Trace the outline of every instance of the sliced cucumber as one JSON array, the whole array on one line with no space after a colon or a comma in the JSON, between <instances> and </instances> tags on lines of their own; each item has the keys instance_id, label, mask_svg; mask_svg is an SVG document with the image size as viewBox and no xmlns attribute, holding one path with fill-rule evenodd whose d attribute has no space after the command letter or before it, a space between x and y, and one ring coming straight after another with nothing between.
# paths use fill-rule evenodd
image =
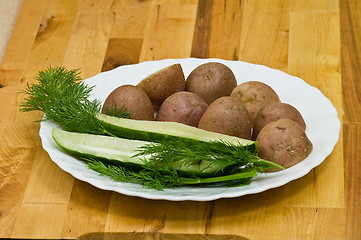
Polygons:
<instances>
[{"instance_id":1,"label":"sliced cucumber","mask_svg":"<svg viewBox=\"0 0 361 240\"><path fill-rule=\"evenodd\" d=\"M133 158L131 157L137 153L136 149L141 146L143 146L149 142L125 139L98 135L85 134L70 132L55 128L53 128L52 132L52 136L56 143L65 150L77 156L88 158L94 158L104 160L112 164L126 163L135 164L142 164L141 159L137 158Z\"/></svg>"},{"instance_id":2,"label":"sliced cucumber","mask_svg":"<svg viewBox=\"0 0 361 240\"><path fill-rule=\"evenodd\" d=\"M149 121L128 119L124 118L119 118L102 114L98 114L97 117L101 121L104 128L111 133L119 137L149 141L157 141L177 138L181 138L185 140L195 141L205 141L205 142L221 140L227 142L237 145L249 146L252 148L256 148L256 143L253 141L208 131L176 122Z\"/></svg>"},{"instance_id":3,"label":"sliced cucumber","mask_svg":"<svg viewBox=\"0 0 361 240\"><path fill-rule=\"evenodd\" d=\"M69 132L55 128L52 131L53 138L58 145L65 150L75 155L80 157L100 160L109 164L119 165L126 165L139 168L144 164L144 159L132 156L139 152L137 151L140 147L150 143L149 142L137 140L132 140L106 136L71 132ZM219 171L219 165L215 164L205 160L197 164L191 165L183 164L181 161L173 162L172 167L177 170L189 175L208 176Z\"/></svg>"}]
</instances>

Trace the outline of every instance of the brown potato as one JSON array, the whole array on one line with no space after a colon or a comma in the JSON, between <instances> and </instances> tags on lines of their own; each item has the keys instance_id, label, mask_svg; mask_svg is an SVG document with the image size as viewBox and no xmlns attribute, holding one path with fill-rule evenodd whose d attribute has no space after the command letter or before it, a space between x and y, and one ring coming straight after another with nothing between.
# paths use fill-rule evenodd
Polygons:
<instances>
[{"instance_id":1,"label":"brown potato","mask_svg":"<svg viewBox=\"0 0 361 240\"><path fill-rule=\"evenodd\" d=\"M225 96L229 96L234 88L237 86L237 82L232 70L225 65L221 63L215 62L210 62L201 65L194 69L186 79L186 90L195 93L203 99L209 104L218 98Z\"/></svg>"},{"instance_id":2,"label":"brown potato","mask_svg":"<svg viewBox=\"0 0 361 240\"><path fill-rule=\"evenodd\" d=\"M246 139L251 139L251 132L250 117L248 112L245 106L241 102L234 98L229 96L225 96L218 99L211 103L203 115L198 125L199 128L228 135L234 136Z\"/></svg>"},{"instance_id":3,"label":"brown potato","mask_svg":"<svg viewBox=\"0 0 361 240\"><path fill-rule=\"evenodd\" d=\"M301 114L296 108L291 105L286 103L276 102L277 103L273 103L263 106L256 116L254 123L253 130L253 134L252 139L256 139L258 134L265 125L273 121L275 121L282 118L287 118L292 120L299 124L305 131L306 127L306 124Z\"/></svg>"},{"instance_id":4,"label":"brown potato","mask_svg":"<svg viewBox=\"0 0 361 240\"><path fill-rule=\"evenodd\" d=\"M185 124L192 126L197 127L200 119L206 110L208 105L204 100L195 94L190 92L181 91L173 94L164 101L159 110L156 120L161 121L168 121L177 122Z\"/></svg>"},{"instance_id":5,"label":"brown potato","mask_svg":"<svg viewBox=\"0 0 361 240\"><path fill-rule=\"evenodd\" d=\"M249 81L240 84L232 91L231 95L241 101L246 107L251 117L252 122L252 126L257 114L262 107L273 102L280 102L279 98L275 91L268 85L261 82L255 81Z\"/></svg>"},{"instance_id":6,"label":"brown potato","mask_svg":"<svg viewBox=\"0 0 361 240\"><path fill-rule=\"evenodd\" d=\"M111 92L106 99L103 105L101 113L107 114L107 111L114 107L118 108L124 107L129 112L129 116L131 119L142 120L154 120L154 111L150 100L146 93L141 89L135 86L131 85L122 85Z\"/></svg>"},{"instance_id":7,"label":"brown potato","mask_svg":"<svg viewBox=\"0 0 361 240\"><path fill-rule=\"evenodd\" d=\"M308 138L304 130L300 125L293 121L289 119L284 118L267 124L260 132L256 140L258 147L259 153L259 157L278 164L287 168L291 167L305 159L311 152L313 148L313 146L311 142ZM277 171L281 169L273 169Z\"/></svg>"},{"instance_id":8,"label":"brown potato","mask_svg":"<svg viewBox=\"0 0 361 240\"><path fill-rule=\"evenodd\" d=\"M137 84L137 88L138 87L144 90L149 97L153 105L154 110L157 111L164 100L174 93L180 91L185 91L185 77L182 68L180 64L174 64L157 71L150 75Z\"/></svg>"}]
</instances>

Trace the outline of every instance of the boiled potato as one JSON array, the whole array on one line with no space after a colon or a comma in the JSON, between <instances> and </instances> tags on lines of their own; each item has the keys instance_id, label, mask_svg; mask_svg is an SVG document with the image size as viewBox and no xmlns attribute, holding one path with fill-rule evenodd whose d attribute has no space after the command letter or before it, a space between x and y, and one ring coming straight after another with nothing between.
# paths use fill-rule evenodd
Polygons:
<instances>
[{"instance_id":1,"label":"boiled potato","mask_svg":"<svg viewBox=\"0 0 361 240\"><path fill-rule=\"evenodd\" d=\"M203 99L209 104L218 98L225 96L229 96L234 88L236 87L237 83L236 79L231 69L225 65L221 63L215 62L210 62L201 65L194 69L189 75L186 80L186 90L195 93Z\"/></svg>"},{"instance_id":2,"label":"boiled potato","mask_svg":"<svg viewBox=\"0 0 361 240\"><path fill-rule=\"evenodd\" d=\"M246 107L251 117L252 124L253 124L257 114L263 106L275 102L280 102L280 100L276 93L271 87L264 83L257 81L249 81L240 84L233 89L231 95L241 101Z\"/></svg>"},{"instance_id":3,"label":"boiled potato","mask_svg":"<svg viewBox=\"0 0 361 240\"><path fill-rule=\"evenodd\" d=\"M208 105L204 100L195 94L190 92L182 91L173 94L164 101L159 110L156 120L161 121L168 121L177 122L185 124L192 126L197 127L200 119L206 110Z\"/></svg>"},{"instance_id":4,"label":"boiled potato","mask_svg":"<svg viewBox=\"0 0 361 240\"><path fill-rule=\"evenodd\" d=\"M303 128L298 124L292 120L285 118L268 123L260 132L256 140L258 147L259 153L259 157L264 159L278 164L286 168L293 166L303 160L312 152L313 146L311 142L307 136ZM276 171L280 169L274 169Z\"/></svg>"},{"instance_id":5,"label":"boiled potato","mask_svg":"<svg viewBox=\"0 0 361 240\"><path fill-rule=\"evenodd\" d=\"M157 111L164 100L174 93L180 91L185 91L185 77L182 68L180 64L173 64L158 71L148 76L136 85L138 87L144 90L149 97L153 105L154 110Z\"/></svg>"},{"instance_id":6,"label":"boiled potato","mask_svg":"<svg viewBox=\"0 0 361 240\"><path fill-rule=\"evenodd\" d=\"M253 130L253 134L252 139L256 139L258 134L265 125L269 123L277 120L283 118L287 118L292 120L299 124L305 131L306 127L306 124L301 114L296 108L291 105L286 103L276 102L263 106L256 116L254 123Z\"/></svg>"},{"instance_id":7,"label":"boiled potato","mask_svg":"<svg viewBox=\"0 0 361 240\"><path fill-rule=\"evenodd\" d=\"M111 92L106 99L102 107L101 113L108 114L108 111L115 107L116 108L120 109L121 107L126 108L127 112L129 112L129 116L131 119L142 120L154 120L154 111L150 100L146 93L141 89L135 86L131 85L122 85Z\"/></svg>"},{"instance_id":8,"label":"boiled potato","mask_svg":"<svg viewBox=\"0 0 361 240\"><path fill-rule=\"evenodd\" d=\"M216 132L224 134L238 137L246 139L251 139L251 132L250 117L248 112L245 106L239 101L235 98L228 96L219 98L210 104L200 120L198 127L209 131Z\"/></svg>"}]
</instances>

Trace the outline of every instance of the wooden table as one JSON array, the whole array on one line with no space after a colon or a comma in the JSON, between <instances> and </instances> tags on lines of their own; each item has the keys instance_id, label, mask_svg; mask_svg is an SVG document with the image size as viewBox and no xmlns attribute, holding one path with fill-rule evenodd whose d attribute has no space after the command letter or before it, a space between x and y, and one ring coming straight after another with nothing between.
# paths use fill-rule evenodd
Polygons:
<instances>
[{"instance_id":1,"label":"wooden table","mask_svg":"<svg viewBox=\"0 0 361 240\"><path fill-rule=\"evenodd\" d=\"M214 0L155 0L151 1L115 0L25 0L0 68L0 238L74 239L85 234L97 232L92 239L116 239L121 236L113 233L129 232L152 233L148 235L123 234L124 239L160 239L165 232L168 239L214 239L211 234L240 236L249 239L361 239L361 86L358 82L361 75L361 0L250 0L236 1ZM151 200L100 190L76 179L53 163L42 147L38 131L42 114L38 112L24 113L19 111L18 103L23 100L24 95L19 92L34 81L34 76L45 67L63 65L70 69L81 68L83 79L118 66L152 60L188 57L208 58L213 57L231 60L240 60L268 66L302 78L308 83L320 89L332 102L337 109L342 125L339 141L331 155L319 166L302 178L291 182L284 186L257 194L229 199L222 199L208 202ZM198 234L193 236L176 234ZM108 231L114 234L100 234Z\"/></svg>"}]
</instances>

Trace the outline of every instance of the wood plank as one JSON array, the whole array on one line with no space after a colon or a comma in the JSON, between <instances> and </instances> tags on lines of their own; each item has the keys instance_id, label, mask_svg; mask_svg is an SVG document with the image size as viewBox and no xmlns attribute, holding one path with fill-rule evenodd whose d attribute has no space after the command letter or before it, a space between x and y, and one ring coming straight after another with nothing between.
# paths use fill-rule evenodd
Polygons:
<instances>
[{"instance_id":1,"label":"wood plank","mask_svg":"<svg viewBox=\"0 0 361 240\"><path fill-rule=\"evenodd\" d=\"M345 170L346 212L346 217L345 221L346 225L346 233L345 235L346 239L358 239L361 235L361 228L360 230L361 222L361 156L361 146L360 142L361 136L361 127L358 123L357 125L352 124L344 124L344 136L345 142L344 141L345 150L344 148L345 155L344 153L345 166L347 166Z\"/></svg>"},{"instance_id":2,"label":"wood plank","mask_svg":"<svg viewBox=\"0 0 361 240\"><path fill-rule=\"evenodd\" d=\"M341 25L341 41L342 65L341 69L343 82L342 83L343 99L344 103L343 107L344 113L344 123L359 124L361 123L360 117L361 109L361 87L359 83L359 77L361 74L361 63L360 59L361 53L361 17L359 13L361 12L361 2L357 0L344 0L340 2L340 13L342 18Z\"/></svg>"},{"instance_id":3,"label":"wood plank","mask_svg":"<svg viewBox=\"0 0 361 240\"><path fill-rule=\"evenodd\" d=\"M139 62L140 55L142 47L143 42L143 38L110 38L109 41L106 52L102 68L102 72L111 70L117 67L124 65L134 64Z\"/></svg>"},{"instance_id":4,"label":"wood plank","mask_svg":"<svg viewBox=\"0 0 361 240\"><path fill-rule=\"evenodd\" d=\"M209 52L208 57L213 58L213 57L218 58L229 60L238 60L240 43L242 28L243 19L242 18L242 11L241 7L243 6L242 1L235 0L231 1L221 0L223 1L214 1L212 9L212 15L211 32L209 42Z\"/></svg>"},{"instance_id":5,"label":"wood plank","mask_svg":"<svg viewBox=\"0 0 361 240\"><path fill-rule=\"evenodd\" d=\"M241 1L200 1L198 5L192 48L191 56L201 58L218 58L230 60L238 60L239 49L242 21Z\"/></svg>"},{"instance_id":6,"label":"wood plank","mask_svg":"<svg viewBox=\"0 0 361 240\"><path fill-rule=\"evenodd\" d=\"M61 66L67 48L78 9L78 1L64 0L63 1L55 0L47 3L41 20L39 29L34 40L33 47L31 50L28 61L26 63L24 76L28 83L34 83L34 77L38 71L43 70L50 66Z\"/></svg>"},{"instance_id":7,"label":"wood plank","mask_svg":"<svg viewBox=\"0 0 361 240\"><path fill-rule=\"evenodd\" d=\"M181 5L197 5L199 2L199 0L155 0L151 1L155 4L160 5L172 4Z\"/></svg>"},{"instance_id":8,"label":"wood plank","mask_svg":"<svg viewBox=\"0 0 361 240\"><path fill-rule=\"evenodd\" d=\"M356 239L361 235L361 231L360 227L361 223L361 185L361 149L360 144L361 130L361 126L358 124L345 124L344 126L345 132L344 130L345 142L344 144L345 148L345 166L348 166L345 170L345 175L346 205L346 239Z\"/></svg>"},{"instance_id":9,"label":"wood plank","mask_svg":"<svg viewBox=\"0 0 361 240\"><path fill-rule=\"evenodd\" d=\"M87 183L76 180L72 189L72 192L70 197L63 228L61 238L69 239L73 239L85 234L93 232L104 232L110 202L111 192L107 191L101 190ZM82 219L87 219L87 223L85 225Z\"/></svg>"},{"instance_id":10,"label":"wood plank","mask_svg":"<svg viewBox=\"0 0 361 240\"><path fill-rule=\"evenodd\" d=\"M359 142L361 130L359 123L360 123L360 91L359 84L357 84L359 76L361 73L360 67L361 67L360 59L361 47L360 43L361 37L361 27L359 11L361 11L361 5L359 1L345 0L347 1L340 1L340 14L342 19L341 23L341 51L342 55L341 60L342 85L344 118L344 146L344 150L345 172L346 210L346 239L357 239L361 235L361 231L359 227L361 224L361 218L359 213L361 212L361 200L360 185L361 181L360 176L360 155L361 151Z\"/></svg>"},{"instance_id":11,"label":"wood plank","mask_svg":"<svg viewBox=\"0 0 361 240\"><path fill-rule=\"evenodd\" d=\"M282 70L287 69L288 61L288 48L289 26L289 9L288 0L267 1L259 0L254 0L250 1L242 1L242 27L239 54L239 60L255 63Z\"/></svg>"},{"instance_id":12,"label":"wood plank","mask_svg":"<svg viewBox=\"0 0 361 240\"><path fill-rule=\"evenodd\" d=\"M216 234L218 235L212 234L188 234L156 233L147 233L133 232L129 233L123 232L125 233L92 233L81 236L76 240L120 240L118 239L127 240L141 240L156 239L179 240L190 240L188 239L197 240L248 240L245 238L240 236L225 234Z\"/></svg>"},{"instance_id":13,"label":"wood plank","mask_svg":"<svg viewBox=\"0 0 361 240\"><path fill-rule=\"evenodd\" d=\"M19 86L23 80L22 74L23 70L4 70L0 68L0 85L1 83L0 92L0 102L4 104L2 106L0 109L0 122L12 122L16 115L16 110L15 106L17 105L17 94L19 91Z\"/></svg>"},{"instance_id":14,"label":"wood plank","mask_svg":"<svg viewBox=\"0 0 361 240\"><path fill-rule=\"evenodd\" d=\"M102 65L112 28L112 25L114 21L114 16L112 8L113 1L109 0L99 2L94 0L79 0L79 6L69 42L69 45L65 53L63 61L65 66L69 69L81 68L81 77L86 78L93 76L101 72Z\"/></svg>"},{"instance_id":15,"label":"wood plank","mask_svg":"<svg viewBox=\"0 0 361 240\"><path fill-rule=\"evenodd\" d=\"M167 201L154 201L136 197L132 197L116 193L112 193L106 224L105 232L151 232L162 232L163 230L166 216L165 207L167 205Z\"/></svg>"},{"instance_id":16,"label":"wood plank","mask_svg":"<svg viewBox=\"0 0 361 240\"><path fill-rule=\"evenodd\" d=\"M15 123L6 123L0 122L0 186L0 237L10 237L13 228L17 220L18 211L21 205L36 152L40 147L37 141L32 140L38 136L37 127L38 123L29 123L25 124Z\"/></svg>"},{"instance_id":17,"label":"wood plank","mask_svg":"<svg viewBox=\"0 0 361 240\"><path fill-rule=\"evenodd\" d=\"M22 7L18 18L9 41L6 51L1 62L0 69L5 70L16 70L23 69L26 62L27 62L30 51L32 49L34 40L36 36L38 28L42 18L44 10L46 6L47 0L25 0Z\"/></svg>"},{"instance_id":18,"label":"wood plank","mask_svg":"<svg viewBox=\"0 0 361 240\"><path fill-rule=\"evenodd\" d=\"M44 150L40 148L36 153L35 160L30 174L29 179L23 200L23 203L30 204L34 203L38 204L45 203L58 203L64 204L68 203L69 199L72 189L74 178L68 173L59 168L50 158Z\"/></svg>"},{"instance_id":19,"label":"wood plank","mask_svg":"<svg viewBox=\"0 0 361 240\"><path fill-rule=\"evenodd\" d=\"M76 1L62 1L56 0L54 1L49 1L45 6L43 16L41 22L39 22L40 27L37 29L37 33L33 43L33 47L30 51L28 61L26 62L19 88L19 94L17 94L17 102L19 103L23 101L25 94L21 93L25 88L27 84L31 84L36 82L35 78L40 70L44 70L50 66L61 66L62 64L63 58L67 48L78 5ZM19 107L17 107L15 113L15 120L24 122L29 121L40 120L44 115L40 112L29 112L25 113L20 111Z\"/></svg>"},{"instance_id":20,"label":"wood plank","mask_svg":"<svg viewBox=\"0 0 361 240\"><path fill-rule=\"evenodd\" d=\"M118 1L114 2L113 9L115 16L111 33L110 38L129 38L133 39L134 38L139 39L144 37L145 33L145 29L147 24L152 2L151 0L141 1L133 0L128 1Z\"/></svg>"},{"instance_id":21,"label":"wood plank","mask_svg":"<svg viewBox=\"0 0 361 240\"><path fill-rule=\"evenodd\" d=\"M208 234L211 228L210 223L213 219L214 205L214 201L208 202L200 202L184 201L182 202L170 202L166 207L164 211L166 214L166 219L164 231L170 233L178 233L180 232L185 233Z\"/></svg>"},{"instance_id":22,"label":"wood plank","mask_svg":"<svg viewBox=\"0 0 361 240\"><path fill-rule=\"evenodd\" d=\"M261 193L243 196L238 198L226 199L222 199L215 201L212 216L208 223L208 232L214 234L225 233L239 235L251 239L263 239L266 235L268 239L279 239L283 230L280 223L282 222L283 216L282 214L283 202L282 198L279 198L279 189L273 189Z\"/></svg>"},{"instance_id":23,"label":"wood plank","mask_svg":"<svg viewBox=\"0 0 361 240\"><path fill-rule=\"evenodd\" d=\"M346 227L344 209L340 208L305 208L283 208L282 228L283 230L281 235L283 239L325 239L325 236L332 236L333 239L345 239L346 231L345 233Z\"/></svg>"},{"instance_id":24,"label":"wood plank","mask_svg":"<svg viewBox=\"0 0 361 240\"><path fill-rule=\"evenodd\" d=\"M339 117L342 121L342 101L340 67L340 53L339 16L337 12L293 12L290 17L289 73L300 77L310 84L320 89L331 101L339 112ZM313 207L344 207L344 201L343 170L344 168L342 158L343 154L343 150L342 146L343 142L341 132L339 141L331 155L322 164L301 180L287 185L286 195L294 191L291 189L305 189L294 194L290 200L291 205L300 206L298 205ZM329 179L334 179L331 183Z\"/></svg>"},{"instance_id":25,"label":"wood plank","mask_svg":"<svg viewBox=\"0 0 361 240\"><path fill-rule=\"evenodd\" d=\"M168 58L184 58L190 56L193 33L194 23L196 15L196 5L178 5L174 4L158 5L154 4L150 10L148 22L145 32L143 48L140 57L140 62L151 60L158 60Z\"/></svg>"},{"instance_id":26,"label":"wood plank","mask_svg":"<svg viewBox=\"0 0 361 240\"><path fill-rule=\"evenodd\" d=\"M316 0L318 1L310 0L292 0L290 1L289 2L291 11L298 12L306 12L325 11L339 11L339 0Z\"/></svg>"},{"instance_id":27,"label":"wood plank","mask_svg":"<svg viewBox=\"0 0 361 240\"><path fill-rule=\"evenodd\" d=\"M209 54L209 45L211 30L212 19L213 5L213 0L200 0L198 4L194 30L192 46L191 57L198 58L207 58Z\"/></svg>"},{"instance_id":28,"label":"wood plank","mask_svg":"<svg viewBox=\"0 0 361 240\"><path fill-rule=\"evenodd\" d=\"M17 20L17 18L22 6L23 0L13 0L11 1L2 1L0 11L0 27L1 25L0 34L0 63L1 61L7 46L7 44L12 33L12 31Z\"/></svg>"},{"instance_id":29,"label":"wood plank","mask_svg":"<svg viewBox=\"0 0 361 240\"><path fill-rule=\"evenodd\" d=\"M198 233L200 234L207 233L207 224L212 217L213 207L213 202L208 202L179 201L174 202L157 200L150 200L113 193L112 197L107 221L106 232L151 232L160 233L164 232L171 233Z\"/></svg>"},{"instance_id":30,"label":"wood plank","mask_svg":"<svg viewBox=\"0 0 361 240\"><path fill-rule=\"evenodd\" d=\"M66 212L67 204L22 204L17 219L14 229L11 235L11 238L40 239L59 239L60 234L62 229L62 221L59 221L59 219L63 219Z\"/></svg>"}]
</instances>

